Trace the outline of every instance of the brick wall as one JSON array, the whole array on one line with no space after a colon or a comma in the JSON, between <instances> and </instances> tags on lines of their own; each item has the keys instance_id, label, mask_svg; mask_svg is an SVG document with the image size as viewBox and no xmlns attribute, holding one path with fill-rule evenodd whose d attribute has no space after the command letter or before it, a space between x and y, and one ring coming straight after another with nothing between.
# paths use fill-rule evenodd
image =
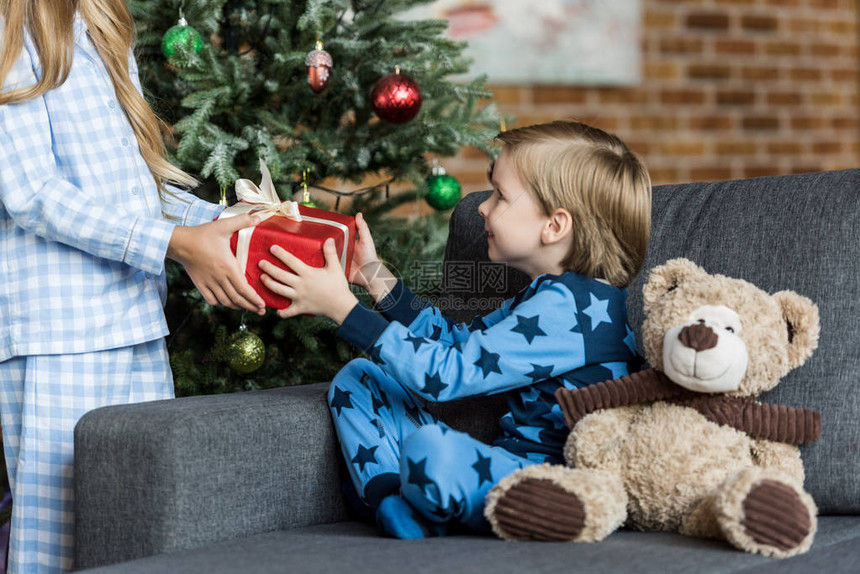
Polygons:
<instances>
[{"instance_id":1,"label":"brick wall","mask_svg":"<svg viewBox=\"0 0 860 574\"><path fill-rule=\"evenodd\" d=\"M599 87L500 85L490 86L502 112L517 117L515 126L573 117L616 133L645 158L655 184L689 181L713 180L856 167L860 156L860 102L858 98L858 0L643 0L643 82L635 87ZM468 148L455 158L445 158L442 165L463 184L465 192L486 188L486 158Z\"/></svg>"}]
</instances>

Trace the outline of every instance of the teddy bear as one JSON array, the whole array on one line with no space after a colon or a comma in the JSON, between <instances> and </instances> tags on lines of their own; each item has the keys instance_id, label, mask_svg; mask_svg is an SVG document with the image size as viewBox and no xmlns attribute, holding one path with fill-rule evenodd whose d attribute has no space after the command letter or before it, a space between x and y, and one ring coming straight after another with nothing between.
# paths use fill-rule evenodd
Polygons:
<instances>
[{"instance_id":1,"label":"teddy bear","mask_svg":"<svg viewBox=\"0 0 860 574\"><path fill-rule=\"evenodd\" d=\"M621 378L582 388L561 388L555 393L571 431L563 449L567 465L538 464L525 467L500 481L487 495L485 513L495 533L506 540L599 541L623 525L644 531L675 531L685 535L723 539L745 551L784 559L809 549L817 526L817 507L803 487L804 469L797 445L818 440L821 432L821 415L810 410L757 402L756 396L776 386L789 371L802 365L817 346L819 330L818 308L808 299L790 290L770 294L744 280L710 273L686 259L674 259L652 270L643 289L642 344L650 368Z\"/></svg>"}]
</instances>

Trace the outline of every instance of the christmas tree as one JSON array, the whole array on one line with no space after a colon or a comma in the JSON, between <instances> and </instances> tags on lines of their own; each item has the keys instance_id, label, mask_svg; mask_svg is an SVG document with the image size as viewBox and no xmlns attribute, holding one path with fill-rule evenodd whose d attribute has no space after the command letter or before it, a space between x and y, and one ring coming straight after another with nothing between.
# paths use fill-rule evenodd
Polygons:
<instances>
[{"instance_id":1,"label":"christmas tree","mask_svg":"<svg viewBox=\"0 0 860 574\"><path fill-rule=\"evenodd\" d=\"M499 117L481 78L468 82L454 81L469 68L462 54L464 45L444 38L445 20L408 21L401 12L430 0L268 0L129 0L138 30L138 58L143 86L153 107L172 127L168 143L175 163L204 182L196 192L207 199L232 201L233 185L239 177L259 181L259 158L266 162L282 200L308 187L333 200L319 206L366 213L381 256L396 269L407 271L418 262L440 261L446 229L444 212L406 223L385 215L396 205L421 199L430 181L436 188L430 204L440 210L451 207L460 193L455 181L441 180L431 166L436 159L455 155L468 145L493 155L492 137L498 131ZM172 334L169 341L178 394L221 392L327 380L356 352L334 335L334 324L326 319L303 317L281 322L272 312L264 318L208 307L178 267L168 268L170 295L167 311ZM338 199L346 194L353 201L342 207ZM402 190L390 197L388 184Z\"/></svg>"}]
</instances>

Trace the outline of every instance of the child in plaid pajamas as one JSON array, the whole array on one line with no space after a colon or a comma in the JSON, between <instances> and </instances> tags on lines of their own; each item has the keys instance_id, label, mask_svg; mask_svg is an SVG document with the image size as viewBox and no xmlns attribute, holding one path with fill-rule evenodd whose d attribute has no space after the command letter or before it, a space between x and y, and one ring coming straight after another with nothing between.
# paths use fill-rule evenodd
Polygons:
<instances>
[{"instance_id":1,"label":"child in plaid pajamas","mask_svg":"<svg viewBox=\"0 0 860 574\"><path fill-rule=\"evenodd\" d=\"M478 209L485 222L490 260L513 266L533 278L530 285L495 311L468 324L457 325L410 292L379 261L364 218L357 216L358 238L350 280L370 291L382 316L360 304L349 290L332 245L325 245L327 267L312 269L278 246L271 249L294 273L261 261L266 287L293 300L293 305L278 313L286 318L302 313L324 314L340 323L339 335L366 351L371 358L351 362L334 378L328 395L331 412L355 491L374 514L383 531L398 538L418 538L443 534L449 521L479 532L489 529L483 514L484 496L501 478L526 465L561 462L567 429L553 393L560 387L579 387L622 376L638 365L634 336L627 323L625 287L640 269L645 255L650 225L650 179L642 164L617 137L577 122L556 122L504 132L497 137L505 144L491 173L493 193ZM441 401L505 392L510 411L500 419L501 433L491 446L438 422L422 401Z\"/></svg>"},{"instance_id":2,"label":"child in plaid pajamas","mask_svg":"<svg viewBox=\"0 0 860 574\"><path fill-rule=\"evenodd\" d=\"M13 505L9 559L9 572L60 572L73 567L73 427L83 413L99 406L173 397L173 383L163 336L168 332L162 307L165 290L164 256L181 262L207 301L263 313L265 304L247 283L228 247L232 232L255 222L248 216L213 222L222 209L168 184L193 185L195 180L166 162L158 121L142 97L132 52L133 21L123 0L13 0L0 3L0 287L0 421Z\"/></svg>"}]
</instances>

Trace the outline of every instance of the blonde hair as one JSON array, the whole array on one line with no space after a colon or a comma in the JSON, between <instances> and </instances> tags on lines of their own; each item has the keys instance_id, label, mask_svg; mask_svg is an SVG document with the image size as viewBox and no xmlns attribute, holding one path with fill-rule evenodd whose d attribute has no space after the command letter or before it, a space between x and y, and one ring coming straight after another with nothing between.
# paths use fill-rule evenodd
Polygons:
<instances>
[{"instance_id":1,"label":"blonde hair","mask_svg":"<svg viewBox=\"0 0 860 574\"><path fill-rule=\"evenodd\" d=\"M562 262L562 268L592 277L604 279L619 287L625 287L632 281L643 265L650 233L651 193L650 177L644 164L617 136L576 121L555 121L549 123L523 127L500 133L496 138L504 143L515 170L524 186L534 195L547 216L560 207L569 211L573 220L572 247Z\"/></svg>"},{"instance_id":2,"label":"blonde hair","mask_svg":"<svg viewBox=\"0 0 860 574\"><path fill-rule=\"evenodd\" d=\"M0 0L0 16L3 20L2 46L0 50L0 89L3 86L23 48L25 27L32 37L43 74L36 84L0 92L0 105L16 103L36 98L63 84L68 77L72 63L74 47L74 16L78 10L87 25L90 36L108 72L119 101L134 131L142 155L154 178L160 193L172 195L165 187L167 182L187 187L197 185L195 179L166 160L166 149L162 135L163 125L134 85L130 76L128 55L135 39L134 22L124 0Z\"/></svg>"}]
</instances>

